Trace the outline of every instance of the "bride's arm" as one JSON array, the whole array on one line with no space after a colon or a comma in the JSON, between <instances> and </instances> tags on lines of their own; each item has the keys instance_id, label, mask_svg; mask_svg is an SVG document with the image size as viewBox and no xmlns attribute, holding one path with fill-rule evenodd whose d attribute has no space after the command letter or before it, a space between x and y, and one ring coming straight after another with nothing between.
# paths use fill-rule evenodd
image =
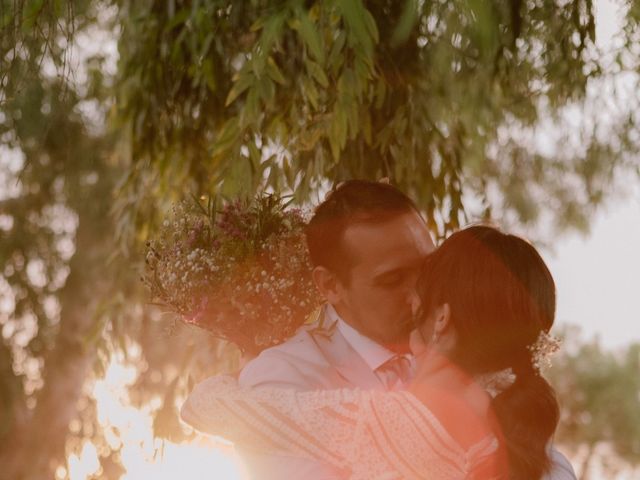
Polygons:
<instances>
[{"instance_id":1,"label":"bride's arm","mask_svg":"<svg viewBox=\"0 0 640 480\"><path fill-rule=\"evenodd\" d=\"M346 472L371 468L390 469L399 472L404 477L420 476L415 473L431 468L434 461L442 468L452 471L452 478L468 478L477 455L466 450L453 438L430 410L414 395L397 392L374 392L347 389L304 392L274 388L241 388L235 379L228 377L212 377L197 385L182 408L181 415L185 421L201 431L226 438L245 450L254 450L261 453L299 457L326 463ZM495 447L489 438L483 437L483 441L472 446L487 448L487 455L494 453Z\"/></svg>"},{"instance_id":2,"label":"bride's arm","mask_svg":"<svg viewBox=\"0 0 640 480\"><path fill-rule=\"evenodd\" d=\"M228 377L212 377L197 385L181 409L182 419L198 430L223 437L247 449L257 450L266 453L289 455L323 461L341 468L347 467L349 451L362 420L358 414L360 397L367 393L350 390L303 392L281 389L247 389L239 387L235 379Z\"/></svg>"}]
</instances>

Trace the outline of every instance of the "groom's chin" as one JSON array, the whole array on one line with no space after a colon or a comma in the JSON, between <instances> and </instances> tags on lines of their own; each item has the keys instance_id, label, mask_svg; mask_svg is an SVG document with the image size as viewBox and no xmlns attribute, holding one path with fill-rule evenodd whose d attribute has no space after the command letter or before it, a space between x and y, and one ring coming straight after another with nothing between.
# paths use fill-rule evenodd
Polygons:
<instances>
[{"instance_id":1,"label":"groom's chin","mask_svg":"<svg viewBox=\"0 0 640 480\"><path fill-rule=\"evenodd\" d=\"M410 353L410 332L403 332L394 338L381 342L385 347L392 351L400 353Z\"/></svg>"}]
</instances>

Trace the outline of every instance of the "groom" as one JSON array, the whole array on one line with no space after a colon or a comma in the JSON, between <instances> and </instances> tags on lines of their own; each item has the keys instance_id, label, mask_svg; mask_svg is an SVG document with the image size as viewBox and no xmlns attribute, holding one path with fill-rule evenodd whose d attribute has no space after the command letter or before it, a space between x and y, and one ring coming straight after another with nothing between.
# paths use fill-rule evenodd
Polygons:
<instances>
[{"instance_id":1,"label":"groom","mask_svg":"<svg viewBox=\"0 0 640 480\"><path fill-rule=\"evenodd\" d=\"M307 241L314 269L314 281L327 302L314 323L300 329L295 336L282 344L266 350L245 366L239 377L240 385L248 387L285 387L300 391L320 389L353 388L388 390L403 388L410 380L413 372L413 359L408 349L408 336L412 327L410 297L417 279L422 261L435 247L426 225L414 203L404 194L389 184L357 180L351 180L340 185L317 208L307 230ZM293 457L259 456L251 454L244 457L255 480L337 480L341 475L322 463ZM552 471L546 480L575 480L571 467L563 456L554 450Z\"/></svg>"}]
</instances>

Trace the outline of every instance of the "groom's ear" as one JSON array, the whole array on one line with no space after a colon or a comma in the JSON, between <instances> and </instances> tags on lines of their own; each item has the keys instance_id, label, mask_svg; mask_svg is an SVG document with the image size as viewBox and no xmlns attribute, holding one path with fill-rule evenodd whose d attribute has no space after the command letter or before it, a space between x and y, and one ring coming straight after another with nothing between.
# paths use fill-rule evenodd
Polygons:
<instances>
[{"instance_id":1,"label":"groom's ear","mask_svg":"<svg viewBox=\"0 0 640 480\"><path fill-rule=\"evenodd\" d=\"M321 266L315 266L312 273L313 280L322 297L330 304L336 304L340 301L339 286L339 281L336 275L331 271L325 267Z\"/></svg>"}]
</instances>

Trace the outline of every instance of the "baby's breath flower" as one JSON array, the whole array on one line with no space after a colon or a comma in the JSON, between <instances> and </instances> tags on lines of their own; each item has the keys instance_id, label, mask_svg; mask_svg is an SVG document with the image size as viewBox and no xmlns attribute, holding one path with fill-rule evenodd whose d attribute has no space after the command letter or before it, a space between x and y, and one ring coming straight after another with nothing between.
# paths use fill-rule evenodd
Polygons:
<instances>
[{"instance_id":1,"label":"baby's breath flower","mask_svg":"<svg viewBox=\"0 0 640 480\"><path fill-rule=\"evenodd\" d=\"M561 348L561 340L553 336L546 332L541 331L536 341L531 345L528 348L531 354L531 359L534 369L540 373L551 367L551 357Z\"/></svg>"},{"instance_id":2,"label":"baby's breath flower","mask_svg":"<svg viewBox=\"0 0 640 480\"><path fill-rule=\"evenodd\" d=\"M146 256L144 281L155 298L180 315L186 323L198 325L220 338L224 338L239 345L242 349L255 352L281 342L294 333L319 302L311 277L311 268L304 238L305 217L301 210L285 209L281 198L271 195L261 195L250 201L236 201L226 204L216 214L200 206L184 202L172 206L172 218L163 220L158 239L149 242Z\"/></svg>"}]
</instances>

